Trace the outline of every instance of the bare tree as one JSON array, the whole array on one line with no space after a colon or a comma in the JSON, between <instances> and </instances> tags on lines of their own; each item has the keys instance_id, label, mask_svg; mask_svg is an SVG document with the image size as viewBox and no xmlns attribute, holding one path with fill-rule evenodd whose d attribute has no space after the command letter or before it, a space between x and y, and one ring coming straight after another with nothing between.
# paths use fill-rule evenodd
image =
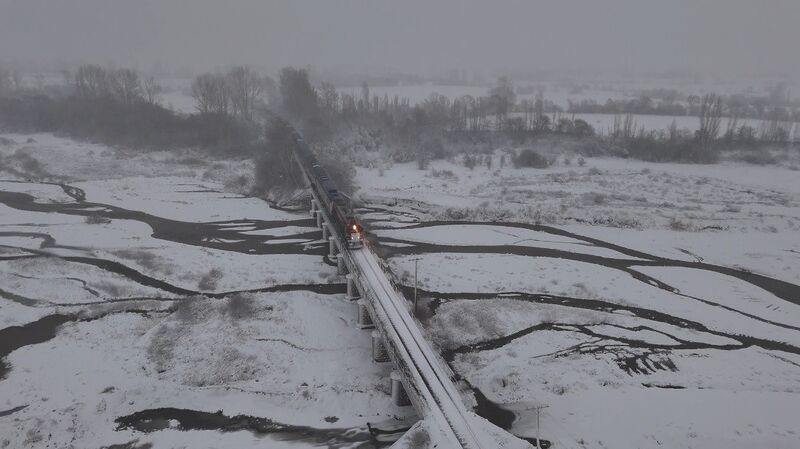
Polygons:
<instances>
[{"instance_id":1,"label":"bare tree","mask_svg":"<svg viewBox=\"0 0 800 449\"><path fill-rule=\"evenodd\" d=\"M491 89L489 94L493 105L496 118L496 128L499 130L503 128L503 122L509 112L513 109L516 99L512 82L508 77L503 76L497 79L496 85Z\"/></svg>"},{"instance_id":2,"label":"bare tree","mask_svg":"<svg viewBox=\"0 0 800 449\"><path fill-rule=\"evenodd\" d=\"M200 113L216 113L227 114L229 110L229 99L228 90L223 76L207 73L198 76L193 80L191 88L191 94L197 103L196 107Z\"/></svg>"},{"instance_id":3,"label":"bare tree","mask_svg":"<svg viewBox=\"0 0 800 449\"><path fill-rule=\"evenodd\" d=\"M712 143L718 136L721 124L721 119L723 110L721 97L715 94L706 94L703 98L700 104L699 118L700 122L700 127L697 132L697 136L700 142L701 148L705 149L709 148Z\"/></svg>"},{"instance_id":4,"label":"bare tree","mask_svg":"<svg viewBox=\"0 0 800 449\"><path fill-rule=\"evenodd\" d=\"M281 70L280 77L280 91L283 108L288 114L296 118L305 118L316 117L319 112L319 99L316 91L311 84L308 73L305 69L298 69L287 67Z\"/></svg>"},{"instance_id":5,"label":"bare tree","mask_svg":"<svg viewBox=\"0 0 800 449\"><path fill-rule=\"evenodd\" d=\"M143 91L140 79L138 74L135 70L129 69L119 69L112 72L108 75L111 91L115 98L125 104L129 105L143 98Z\"/></svg>"},{"instance_id":6,"label":"bare tree","mask_svg":"<svg viewBox=\"0 0 800 449\"><path fill-rule=\"evenodd\" d=\"M335 114L338 110L339 100L339 96L338 92L333 84L326 82L321 82L319 89L320 105L324 111L330 114Z\"/></svg>"},{"instance_id":7,"label":"bare tree","mask_svg":"<svg viewBox=\"0 0 800 449\"><path fill-rule=\"evenodd\" d=\"M109 95L110 91L109 75L105 69L96 65L83 65L76 71L74 79L75 85L75 91L78 96L85 98L95 98Z\"/></svg>"},{"instance_id":8,"label":"bare tree","mask_svg":"<svg viewBox=\"0 0 800 449\"><path fill-rule=\"evenodd\" d=\"M368 112L370 107L370 93L368 84L364 81L361 87L361 97L360 103L362 111Z\"/></svg>"},{"instance_id":9,"label":"bare tree","mask_svg":"<svg viewBox=\"0 0 800 449\"><path fill-rule=\"evenodd\" d=\"M539 88L537 92L534 105L533 114L533 120L534 124L533 129L538 132L543 132L549 127L549 123L548 116L545 115L544 110L544 102L545 104L543 89Z\"/></svg>"},{"instance_id":10,"label":"bare tree","mask_svg":"<svg viewBox=\"0 0 800 449\"><path fill-rule=\"evenodd\" d=\"M160 95L163 91L162 87L158 84L153 76L148 76L150 77L145 78L142 84L143 92L145 101L151 104L155 104L158 102Z\"/></svg>"},{"instance_id":11,"label":"bare tree","mask_svg":"<svg viewBox=\"0 0 800 449\"><path fill-rule=\"evenodd\" d=\"M252 119L255 104L260 98L264 90L264 83L254 71L248 67L244 66L238 66L230 70L226 77L226 82L228 93L234 113L247 120Z\"/></svg>"}]
</instances>

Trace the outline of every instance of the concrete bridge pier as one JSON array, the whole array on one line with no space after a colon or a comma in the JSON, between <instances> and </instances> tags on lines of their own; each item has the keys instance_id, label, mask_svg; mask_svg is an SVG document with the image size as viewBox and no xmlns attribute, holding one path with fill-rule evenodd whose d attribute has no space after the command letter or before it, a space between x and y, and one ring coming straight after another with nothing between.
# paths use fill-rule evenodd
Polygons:
<instances>
[{"instance_id":1,"label":"concrete bridge pier","mask_svg":"<svg viewBox=\"0 0 800 449\"><path fill-rule=\"evenodd\" d=\"M346 274L347 288L347 294L346 299L351 300L355 300L360 299L360 293L355 283L355 276L352 274Z\"/></svg>"},{"instance_id":2,"label":"concrete bridge pier","mask_svg":"<svg viewBox=\"0 0 800 449\"><path fill-rule=\"evenodd\" d=\"M329 230L327 224L327 222L323 221L322 224L322 239L324 240L328 240L329 234Z\"/></svg>"},{"instance_id":3,"label":"concrete bridge pier","mask_svg":"<svg viewBox=\"0 0 800 449\"><path fill-rule=\"evenodd\" d=\"M373 361L378 363L389 362L389 355L386 347L382 337L378 331L374 331L371 333L372 345L372 353Z\"/></svg>"},{"instance_id":4,"label":"concrete bridge pier","mask_svg":"<svg viewBox=\"0 0 800 449\"><path fill-rule=\"evenodd\" d=\"M357 326L362 329L374 328L374 323L367 307L366 301L363 299L359 299L357 305Z\"/></svg>"},{"instance_id":5,"label":"concrete bridge pier","mask_svg":"<svg viewBox=\"0 0 800 449\"><path fill-rule=\"evenodd\" d=\"M337 257L337 271L339 275L346 275L347 273L347 266L346 268L344 257Z\"/></svg>"},{"instance_id":6,"label":"concrete bridge pier","mask_svg":"<svg viewBox=\"0 0 800 449\"><path fill-rule=\"evenodd\" d=\"M317 227L320 228L322 227L323 219L322 213L318 210L316 210L315 212L314 210L314 215L316 222Z\"/></svg>"},{"instance_id":7,"label":"concrete bridge pier","mask_svg":"<svg viewBox=\"0 0 800 449\"><path fill-rule=\"evenodd\" d=\"M329 238L328 236L329 246L329 253L328 255L329 259L333 260L337 258L337 255L339 251L334 237L330 236Z\"/></svg>"},{"instance_id":8,"label":"concrete bridge pier","mask_svg":"<svg viewBox=\"0 0 800 449\"><path fill-rule=\"evenodd\" d=\"M312 216L316 216L317 211L319 207L318 208L318 203L316 199L312 199L311 202L311 208L310 212Z\"/></svg>"},{"instance_id":9,"label":"concrete bridge pier","mask_svg":"<svg viewBox=\"0 0 800 449\"><path fill-rule=\"evenodd\" d=\"M406 392L403 386L400 374L396 371L392 371L390 376L391 382L391 394L393 404L401 407L410 405L410 401Z\"/></svg>"}]
</instances>

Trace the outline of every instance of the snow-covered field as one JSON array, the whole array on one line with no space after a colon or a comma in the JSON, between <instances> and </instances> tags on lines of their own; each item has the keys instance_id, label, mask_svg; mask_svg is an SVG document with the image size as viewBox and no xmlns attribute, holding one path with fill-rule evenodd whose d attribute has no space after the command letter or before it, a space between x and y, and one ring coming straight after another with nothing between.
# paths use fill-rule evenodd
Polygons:
<instances>
[{"instance_id":1,"label":"snow-covered field","mask_svg":"<svg viewBox=\"0 0 800 449\"><path fill-rule=\"evenodd\" d=\"M379 248L409 292L414 285L415 265L420 270L416 280L421 296L420 319L455 371L488 399L514 415L511 432L530 438L536 434L536 407L547 406L541 413L541 434L557 447L636 448L684 447L701 448L800 448L800 283L800 176L794 169L725 163L708 166L587 158L585 166L564 163L564 155L557 155L557 164L545 170L500 167L500 151L492 158L492 169L482 165L470 170L454 162L436 161L424 172L411 163L381 169L359 169L357 180L366 206L363 211Z\"/></svg>"},{"instance_id":2,"label":"snow-covered field","mask_svg":"<svg viewBox=\"0 0 800 449\"><path fill-rule=\"evenodd\" d=\"M363 215L378 248L404 286L413 287L416 262L421 300L418 316L432 342L475 394L479 412L523 438L536 435L536 407L542 406L541 435L558 447L800 448L800 186L797 170L784 166L658 164L609 158L579 158L553 150L556 164L545 170L512 168L501 150L471 171L455 161L435 161L424 172L411 163L357 171ZM368 424L390 431L412 425L412 409L392 407L387 391L390 366L370 363L370 337L355 326L355 306L344 299L342 279L321 257L325 250L309 216L270 208L264 201L236 194L253 165L248 160L214 160L193 151L132 152L43 135L2 135L11 141L0 149L0 447L234 447L375 447ZM378 437L395 440L399 431Z\"/></svg>"},{"instance_id":3,"label":"snow-covered field","mask_svg":"<svg viewBox=\"0 0 800 449\"><path fill-rule=\"evenodd\" d=\"M400 434L392 431L412 425L414 409L393 407L387 393L390 365L372 363L370 335L356 327L355 305L345 300L343 280L321 257L327 249L308 214L274 210L264 201L228 192L224 183L249 169L248 161L205 160L203 155L165 151L140 154L40 134L2 136L14 142L0 148L0 448L202 447L374 447L367 423L390 432L378 439L396 439Z\"/></svg>"}]
</instances>

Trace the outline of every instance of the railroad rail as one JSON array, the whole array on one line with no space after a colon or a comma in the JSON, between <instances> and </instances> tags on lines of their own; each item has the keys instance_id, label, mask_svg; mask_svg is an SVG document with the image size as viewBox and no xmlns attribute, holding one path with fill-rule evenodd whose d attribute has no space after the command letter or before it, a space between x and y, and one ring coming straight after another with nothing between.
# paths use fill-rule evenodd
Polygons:
<instances>
[{"instance_id":1,"label":"railroad rail","mask_svg":"<svg viewBox=\"0 0 800 449\"><path fill-rule=\"evenodd\" d=\"M337 262L341 270L349 273L349 281L362 300L361 305L367 309L371 321L381 336L385 349L401 378L403 387L412 405L425 422L425 427L432 441L440 448L489 449L504 448L511 449L534 447L525 441L517 438L473 413L466 405L454 379L454 375L442 358L425 339L416 319L411 315L408 302L392 282L393 277L387 265L378 258L367 241L355 248L345 232L336 228L336 219L324 205L328 204L328 194L318 181L319 170L306 166L309 160L308 153L301 155L293 150L293 157L303 175L306 186L310 188L313 197L312 210L316 209L323 227L328 226L328 231L332 255L336 252ZM299 145L304 151L309 151L298 136Z\"/></svg>"}]
</instances>

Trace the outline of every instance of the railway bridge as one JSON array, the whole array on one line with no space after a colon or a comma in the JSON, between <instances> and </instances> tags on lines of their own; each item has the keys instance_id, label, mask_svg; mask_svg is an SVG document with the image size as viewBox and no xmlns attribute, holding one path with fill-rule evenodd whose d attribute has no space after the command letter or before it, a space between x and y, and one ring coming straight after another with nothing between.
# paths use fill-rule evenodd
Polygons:
<instances>
[{"instance_id":1,"label":"railway bridge","mask_svg":"<svg viewBox=\"0 0 800 449\"><path fill-rule=\"evenodd\" d=\"M407 445L416 433L427 432L429 444L425 447L476 449L512 449L533 448L531 444L510 434L475 414L465 403L465 396L457 386L449 366L425 339L418 322L410 312L410 304L395 286L391 272L386 264L372 251L368 242L357 248L351 248L344 236L336 226L337 221L326 207L326 193L315 179L315 174L307 164L308 158L300 157L295 150L294 158L312 194L312 212L329 243L329 258L336 261L340 274L347 276L348 297L358 303L358 325L366 329L375 329L372 334L373 346L373 359L377 362L389 361L395 366L392 375L392 397L397 405L411 404L422 419L392 447L419 447Z\"/></svg>"}]
</instances>

